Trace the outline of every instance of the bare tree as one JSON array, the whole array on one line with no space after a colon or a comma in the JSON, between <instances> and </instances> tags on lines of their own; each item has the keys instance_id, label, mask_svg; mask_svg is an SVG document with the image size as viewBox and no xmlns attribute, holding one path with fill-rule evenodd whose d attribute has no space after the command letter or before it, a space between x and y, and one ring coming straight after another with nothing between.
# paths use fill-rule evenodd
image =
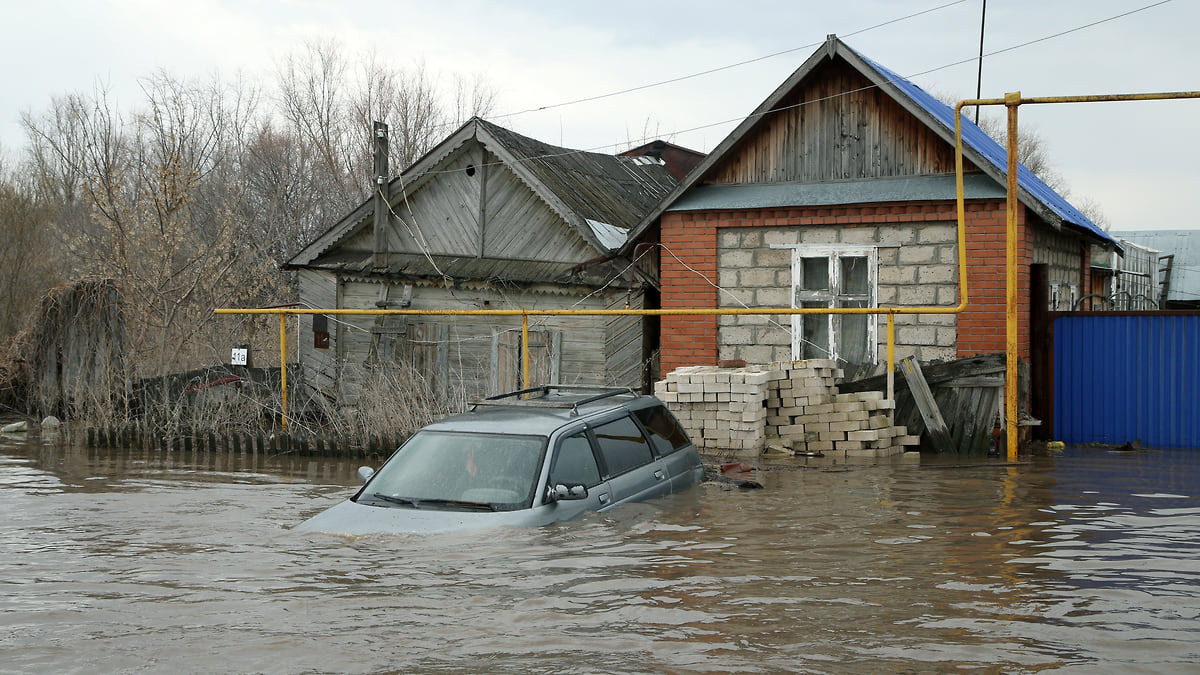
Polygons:
<instances>
[{"instance_id":1,"label":"bare tree","mask_svg":"<svg viewBox=\"0 0 1200 675\"><path fill-rule=\"evenodd\" d=\"M229 345L244 342L254 322L214 318L214 307L277 305L295 296L295 277L282 264L369 194L371 122L381 118L393 128L394 165L406 164L430 149L463 114L487 114L496 96L481 80L459 81L451 104L440 99L435 80L423 67L407 70L391 67L373 55L357 63L345 58L336 43L314 43L283 61L278 68L276 109L263 110L259 88L240 80L185 81L160 70L140 80L142 99L123 110L102 82L89 91L54 97L44 112L23 114L29 179L17 186L0 174L0 265L0 283L19 276L29 288L5 282L0 334L15 329L16 306L33 305L46 284L62 279L112 279L127 310L123 315L137 376L161 375L225 359ZM61 255L30 256L30 250L61 251ZM34 263L46 265L45 274L31 272Z\"/></svg>"},{"instance_id":2,"label":"bare tree","mask_svg":"<svg viewBox=\"0 0 1200 675\"><path fill-rule=\"evenodd\" d=\"M377 120L389 123L392 166L399 168L407 166L433 147L445 135L471 117L488 115L495 106L497 94L481 77L455 77L450 101L443 100L436 78L420 61L408 70L387 63L376 51L368 51L356 62L346 58L339 43L328 41L307 44L302 52L287 56L276 71L280 105L289 130L323 159L334 188L348 204L364 198L370 193L371 143L372 123Z\"/></svg>"},{"instance_id":3,"label":"bare tree","mask_svg":"<svg viewBox=\"0 0 1200 675\"><path fill-rule=\"evenodd\" d=\"M162 72L142 80L146 110L126 119L101 87L88 96L76 95L55 99L50 110L39 118L25 115L24 122L46 194L63 199L64 221L80 225L60 232L73 256L72 274L117 278L125 288L136 320L131 322L131 338L143 364L153 373L192 365L210 355L201 338L204 327L213 321L211 310L254 286L243 279L237 284L229 275L241 260L244 248L236 244L234 235L242 231L232 206L241 195L219 179L241 131L234 122L252 117L245 105L253 97L231 96L218 79L208 83L182 82Z\"/></svg>"},{"instance_id":4,"label":"bare tree","mask_svg":"<svg viewBox=\"0 0 1200 675\"><path fill-rule=\"evenodd\" d=\"M1031 171L1050 187L1059 192L1064 192L1066 187L1065 178L1053 167L1048 150L1048 143L1035 126L1024 123L1018 130L1017 155L1018 161ZM1007 148L1007 121L994 117L981 117L979 127L985 132L1003 146Z\"/></svg>"},{"instance_id":5,"label":"bare tree","mask_svg":"<svg viewBox=\"0 0 1200 675\"><path fill-rule=\"evenodd\" d=\"M1053 166L1048 142L1035 125L1025 124L1019 125L1017 147L1017 160L1036 175L1048 186L1063 196L1068 197L1071 191L1066 178ZM1007 147L1007 123L1004 117L983 115L977 126L1004 147ZM1107 230L1109 221L1101 206L1096 200L1087 198L1078 207L1081 212L1100 227ZM953 107L960 100L944 94L936 94L938 99Z\"/></svg>"},{"instance_id":6,"label":"bare tree","mask_svg":"<svg viewBox=\"0 0 1200 675\"><path fill-rule=\"evenodd\" d=\"M0 164L0 340L6 339L21 329L42 295L61 280L56 263L58 256L50 230L52 213L45 203L37 199L36 193L22 176Z\"/></svg>"}]
</instances>

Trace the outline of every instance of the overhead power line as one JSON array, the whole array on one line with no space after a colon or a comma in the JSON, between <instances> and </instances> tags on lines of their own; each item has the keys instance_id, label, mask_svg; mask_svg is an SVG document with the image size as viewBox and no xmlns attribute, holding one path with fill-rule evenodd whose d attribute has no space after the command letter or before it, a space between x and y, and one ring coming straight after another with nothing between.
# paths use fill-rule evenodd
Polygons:
<instances>
[{"instance_id":1,"label":"overhead power line","mask_svg":"<svg viewBox=\"0 0 1200 675\"><path fill-rule=\"evenodd\" d=\"M812 49L824 43L820 41L799 46L738 62L690 74L646 84L631 87L612 92L561 102L494 116L493 119L503 119L533 112L538 112L583 103L604 99L684 81L762 61L801 50ZM966 0L956 0L938 6L879 23L845 34L846 38L947 8L968 1Z\"/></svg>"},{"instance_id":2,"label":"overhead power line","mask_svg":"<svg viewBox=\"0 0 1200 675\"><path fill-rule=\"evenodd\" d=\"M985 53L982 58L987 58L1037 44L1120 19L1173 2L1175 0L1160 0L1150 4L1071 28ZM490 118L496 119L601 99L716 72L802 49L811 48L824 43L814 43L754 59L658 83L629 88L618 92L609 93L498 116ZM675 136L741 122L754 116L750 115L707 123L674 132ZM763 116L875 88L875 84L858 89L800 103L787 107L775 108L758 116ZM598 152L615 149L626 143L612 143L585 149L573 149L560 153L553 153L527 158L531 160L588 152ZM907 80L976 61L980 56L973 56L900 77ZM966 0L956 1L863 29L845 35L849 36L957 4ZM493 165L502 164L496 161Z\"/></svg>"}]
</instances>

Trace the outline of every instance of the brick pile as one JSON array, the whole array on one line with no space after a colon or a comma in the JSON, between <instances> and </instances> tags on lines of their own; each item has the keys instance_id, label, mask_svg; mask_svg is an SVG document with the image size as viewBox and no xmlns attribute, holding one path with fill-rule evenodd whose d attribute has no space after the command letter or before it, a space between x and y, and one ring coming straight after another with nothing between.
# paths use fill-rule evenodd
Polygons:
<instances>
[{"instance_id":1,"label":"brick pile","mask_svg":"<svg viewBox=\"0 0 1200 675\"><path fill-rule=\"evenodd\" d=\"M843 371L831 360L809 360L779 364L770 371L767 401L767 436L779 439L782 445L797 453L844 453L848 456L871 456L880 457L903 453L907 446L917 446L920 437L908 435L904 426L892 426L889 413L895 406L894 401L885 399L883 392L874 391L840 394L836 393L836 384L843 376Z\"/></svg>"},{"instance_id":2,"label":"brick pile","mask_svg":"<svg viewBox=\"0 0 1200 675\"><path fill-rule=\"evenodd\" d=\"M770 372L764 369L744 368L724 368L695 366L676 369L655 385L655 394L674 412L697 447L712 449L761 451L766 447L767 411L764 404L767 398Z\"/></svg>"},{"instance_id":3,"label":"brick pile","mask_svg":"<svg viewBox=\"0 0 1200 675\"><path fill-rule=\"evenodd\" d=\"M905 452L905 447L918 445L919 437L908 435L904 427L891 425L889 412L895 405L880 392L837 394L836 385L844 373L831 360L810 360L776 364L770 367L726 368L700 366L679 368L655 385L655 393L675 413L695 444L704 449L760 452L768 448L786 448L788 452L853 457L882 457Z\"/></svg>"}]
</instances>

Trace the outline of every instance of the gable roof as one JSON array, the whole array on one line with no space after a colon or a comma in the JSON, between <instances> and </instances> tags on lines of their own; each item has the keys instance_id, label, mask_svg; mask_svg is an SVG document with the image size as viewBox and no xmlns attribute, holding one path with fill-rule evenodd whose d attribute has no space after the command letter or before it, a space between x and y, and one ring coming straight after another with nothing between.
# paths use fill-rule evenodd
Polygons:
<instances>
[{"instance_id":1,"label":"gable roof","mask_svg":"<svg viewBox=\"0 0 1200 675\"><path fill-rule=\"evenodd\" d=\"M438 176L440 164L466 144L477 140L601 255L615 253L625 242L630 229L677 184L678 180L658 161L643 157L621 157L557 147L521 135L479 118L473 118L406 169L388 185L392 204L400 204ZM373 225L373 201L368 199L307 245L287 263L287 267L303 267L332 251L354 234Z\"/></svg>"},{"instance_id":2,"label":"gable roof","mask_svg":"<svg viewBox=\"0 0 1200 675\"><path fill-rule=\"evenodd\" d=\"M951 146L955 143L953 109L916 85L852 49L832 34L824 45L815 52L761 104L726 137L635 229L630 238L632 242L667 210L671 210L684 194L700 184L708 171L719 164L764 118L805 81L807 77L828 60L842 59ZM1060 228L1065 224L1073 226L1089 237L1119 249L1117 242L1023 165L1018 164L1018 199L1054 228ZM1007 151L965 116L963 116L963 156L1002 186L1007 182Z\"/></svg>"}]
</instances>

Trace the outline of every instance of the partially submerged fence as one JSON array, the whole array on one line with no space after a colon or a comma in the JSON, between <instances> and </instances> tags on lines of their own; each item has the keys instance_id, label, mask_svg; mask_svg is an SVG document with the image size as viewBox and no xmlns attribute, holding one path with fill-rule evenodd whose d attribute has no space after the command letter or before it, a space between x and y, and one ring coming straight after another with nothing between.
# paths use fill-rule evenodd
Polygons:
<instances>
[{"instance_id":1,"label":"partially submerged fence","mask_svg":"<svg viewBox=\"0 0 1200 675\"><path fill-rule=\"evenodd\" d=\"M376 434L363 439L359 437L257 432L225 431L183 432L165 436L160 430L144 424L128 424L119 426L102 428L90 427L72 437L73 442L96 448L117 448L185 452L228 452L239 454L289 455L383 459L391 454L406 438L402 435Z\"/></svg>"}]
</instances>

